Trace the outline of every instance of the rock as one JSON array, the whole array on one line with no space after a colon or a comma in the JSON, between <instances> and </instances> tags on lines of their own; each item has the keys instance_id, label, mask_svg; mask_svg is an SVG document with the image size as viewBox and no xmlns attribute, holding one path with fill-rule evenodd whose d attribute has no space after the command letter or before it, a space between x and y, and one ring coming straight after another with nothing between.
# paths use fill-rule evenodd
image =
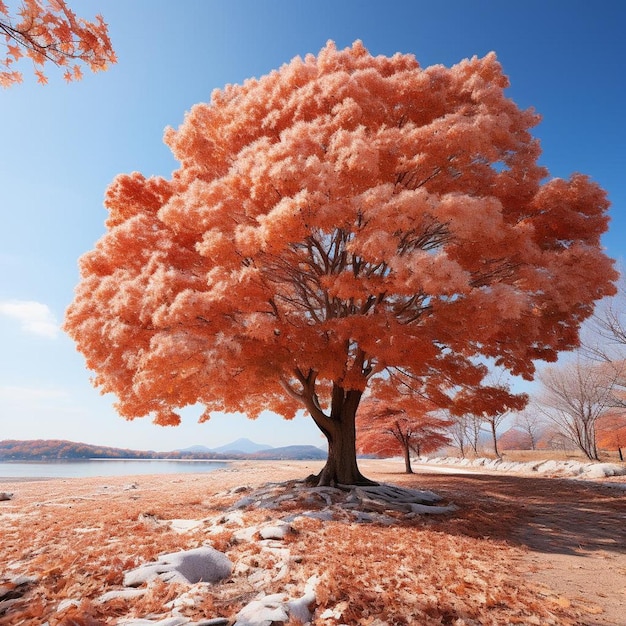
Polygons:
<instances>
[{"instance_id":1,"label":"rock","mask_svg":"<svg viewBox=\"0 0 626 626\"><path fill-rule=\"evenodd\" d=\"M283 594L273 594L251 602L242 608L236 616L236 621L234 626L270 626L275 622L283 623L287 621L289 617L285 606L287 599Z\"/></svg>"},{"instance_id":2,"label":"rock","mask_svg":"<svg viewBox=\"0 0 626 626\"><path fill-rule=\"evenodd\" d=\"M314 575L309 578L306 583L303 595L299 598L288 602L289 613L290 617L294 617L304 624L308 622L313 618L309 607L316 601L316 590L319 580L318 576Z\"/></svg>"},{"instance_id":3,"label":"rock","mask_svg":"<svg viewBox=\"0 0 626 626\"><path fill-rule=\"evenodd\" d=\"M249 542L253 540L258 532L257 526L249 526L236 531L233 534L233 539L237 542Z\"/></svg>"},{"instance_id":4,"label":"rock","mask_svg":"<svg viewBox=\"0 0 626 626\"><path fill-rule=\"evenodd\" d=\"M185 584L193 584L199 582L216 582L230 576L232 571L232 564L226 555L209 546L195 549L162 555L156 563L148 563L126 573L124 577L124 585L128 587L136 587L157 576L167 582L179 582Z\"/></svg>"},{"instance_id":5,"label":"rock","mask_svg":"<svg viewBox=\"0 0 626 626\"><path fill-rule=\"evenodd\" d=\"M203 526L204 522L203 520L187 519L171 519L170 522L170 526L175 532L179 533L183 533L191 531L199 528Z\"/></svg>"},{"instance_id":6,"label":"rock","mask_svg":"<svg viewBox=\"0 0 626 626\"><path fill-rule=\"evenodd\" d=\"M245 496L238 501L232 506L237 509L245 508L251 505L255 502L254 498L253 498L249 496Z\"/></svg>"},{"instance_id":7,"label":"rock","mask_svg":"<svg viewBox=\"0 0 626 626\"><path fill-rule=\"evenodd\" d=\"M118 626L227 626L230 624L230 620L223 617L217 617L210 619L204 619L198 622L193 622L187 617L178 616L176 617L168 617L156 621L147 619L139 619L135 618L118 622L116 622Z\"/></svg>"},{"instance_id":8,"label":"rock","mask_svg":"<svg viewBox=\"0 0 626 626\"><path fill-rule=\"evenodd\" d=\"M57 612L61 612L73 607L79 607L81 603L81 599L63 599L59 604L57 608Z\"/></svg>"},{"instance_id":9,"label":"rock","mask_svg":"<svg viewBox=\"0 0 626 626\"><path fill-rule=\"evenodd\" d=\"M145 595L147 589L123 589L119 590L112 590L107 592L100 596L97 600L100 603L105 603L112 600L117 599L123 599L127 600L136 598Z\"/></svg>"},{"instance_id":10,"label":"rock","mask_svg":"<svg viewBox=\"0 0 626 626\"><path fill-rule=\"evenodd\" d=\"M593 463L586 467L584 471L584 476L588 478L603 478L611 476L618 476L626 473L626 468L623 467L616 464L606 463Z\"/></svg>"},{"instance_id":11,"label":"rock","mask_svg":"<svg viewBox=\"0 0 626 626\"><path fill-rule=\"evenodd\" d=\"M272 539L281 540L285 538L292 530L291 524L286 523L280 521L274 524L262 527L259 531L260 536L264 539Z\"/></svg>"},{"instance_id":12,"label":"rock","mask_svg":"<svg viewBox=\"0 0 626 626\"><path fill-rule=\"evenodd\" d=\"M10 492L0 492L0 501L5 501L10 500L12 499L14 494Z\"/></svg>"},{"instance_id":13,"label":"rock","mask_svg":"<svg viewBox=\"0 0 626 626\"><path fill-rule=\"evenodd\" d=\"M294 618L303 624L309 623L312 617L309 607L316 599L315 591L318 583L318 576L312 576L307 581L303 596L296 599L291 599L284 594L274 594L257 599L244 606L237 615L234 626L271 626L275 623L286 623L290 618Z\"/></svg>"},{"instance_id":14,"label":"rock","mask_svg":"<svg viewBox=\"0 0 626 626\"><path fill-rule=\"evenodd\" d=\"M117 622L118 626L192 626L192 622L188 618L182 617L171 617L155 621L144 619L134 619L119 621Z\"/></svg>"}]
</instances>

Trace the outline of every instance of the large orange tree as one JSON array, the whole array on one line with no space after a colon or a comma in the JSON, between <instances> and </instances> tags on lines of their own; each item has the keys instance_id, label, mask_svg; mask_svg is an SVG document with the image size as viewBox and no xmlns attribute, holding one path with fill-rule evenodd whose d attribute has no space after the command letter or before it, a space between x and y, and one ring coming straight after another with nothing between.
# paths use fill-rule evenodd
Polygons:
<instances>
[{"instance_id":1,"label":"large orange tree","mask_svg":"<svg viewBox=\"0 0 626 626\"><path fill-rule=\"evenodd\" d=\"M532 110L520 110L504 93L508 83L494 53L451 66L420 67L413 55L371 56L360 42L340 51L330 41L318 54L296 59L268 75L214 91L210 103L193 106L178 130L167 129L164 139L181 165L169 180L135 174L117 176L106 193L107 233L80 261L82 277L64 325L83 353L101 391L116 393L118 412L128 419L150 415L157 424L178 424L177 408L197 404L205 406L201 421L215 411L241 411L253 418L267 408L289 418L304 408L329 441L328 460L318 479L321 484L364 482L355 455L355 418L363 392L376 378L410 380L437 406L449 406L457 390L480 386L489 361L513 374L532 379L535 360L554 360L559 352L577 346L579 325L592 313L595 300L614 292L612 262L602 251L599 238L608 226L606 193L582 174L555 180L537 162L541 148L529 131L540 120Z\"/></svg>"}]
</instances>

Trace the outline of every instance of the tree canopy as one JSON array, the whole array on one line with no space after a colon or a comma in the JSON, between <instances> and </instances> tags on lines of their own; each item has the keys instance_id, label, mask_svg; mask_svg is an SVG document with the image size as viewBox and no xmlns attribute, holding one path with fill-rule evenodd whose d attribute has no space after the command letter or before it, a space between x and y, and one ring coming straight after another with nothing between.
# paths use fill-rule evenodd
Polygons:
<instances>
[{"instance_id":1,"label":"tree canopy","mask_svg":"<svg viewBox=\"0 0 626 626\"><path fill-rule=\"evenodd\" d=\"M136 173L119 175L106 192L107 233L80 261L81 279L64 324L95 373L94 385L117 396L119 413L128 419L151 415L157 424L176 425L178 407L203 404L205 420L213 411L242 412L253 418L267 408L289 418L304 407L329 440L329 459L319 481L357 482L362 480L355 461L355 416L362 394L375 378L409 384L436 406L450 407L461 390L463 409L480 412L490 394L468 395L487 375L486 360L514 375L533 378L536 360L555 360L559 352L577 347L579 324L591 314L596 300L614 292L615 272L599 241L608 224L606 193L583 174L553 180L537 161L541 148L530 132L540 119L533 110L521 110L504 93L509 83L493 53L451 66L420 67L413 55L372 56L360 41L341 51L331 41L315 56L298 57L264 77L214 91L210 101L193 107L178 130L166 129L165 141L181 165L168 180Z\"/></svg>"},{"instance_id":2,"label":"tree canopy","mask_svg":"<svg viewBox=\"0 0 626 626\"><path fill-rule=\"evenodd\" d=\"M79 80L82 76L81 63L86 65L93 71L106 70L109 64L116 63L116 57L109 38L107 25L99 14L93 22L79 17L69 8L64 0L23 0L16 14L12 15L6 4L0 0L0 37L5 45L5 52L0 55L0 66L7 69L0 69L0 86L7 87L22 82L22 72L14 69L21 59L31 60L39 83L46 84L48 80L42 69L47 62L65 68L64 77L67 81Z\"/></svg>"}]
</instances>

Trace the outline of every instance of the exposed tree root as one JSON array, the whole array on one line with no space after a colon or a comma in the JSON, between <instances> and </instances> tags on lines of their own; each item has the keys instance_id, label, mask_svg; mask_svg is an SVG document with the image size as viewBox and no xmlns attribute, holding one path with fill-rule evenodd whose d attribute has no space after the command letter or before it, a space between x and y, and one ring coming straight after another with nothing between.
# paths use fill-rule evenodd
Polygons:
<instances>
[{"instance_id":1,"label":"exposed tree root","mask_svg":"<svg viewBox=\"0 0 626 626\"><path fill-rule=\"evenodd\" d=\"M349 512L362 521L380 521L370 514L400 513L407 516L450 513L458 509L452 502L441 506L441 497L431 491L419 490L387 484L320 486L310 486L307 479L303 481L290 481L283 483L269 483L249 492L235 504L233 508L244 508L251 506L258 508L290 510L296 508L303 510L302 514L329 519L336 519ZM389 518L383 521L389 523Z\"/></svg>"}]
</instances>

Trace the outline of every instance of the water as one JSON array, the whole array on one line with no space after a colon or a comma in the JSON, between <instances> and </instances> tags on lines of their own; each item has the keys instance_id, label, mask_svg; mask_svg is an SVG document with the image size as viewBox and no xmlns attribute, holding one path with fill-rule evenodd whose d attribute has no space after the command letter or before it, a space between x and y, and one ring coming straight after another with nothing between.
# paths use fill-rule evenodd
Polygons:
<instances>
[{"instance_id":1,"label":"water","mask_svg":"<svg viewBox=\"0 0 626 626\"><path fill-rule=\"evenodd\" d=\"M200 473L209 472L226 467L229 463L220 461L196 460L157 460L95 459L93 460L78 460L74 461L66 460L38 462L0 462L0 482L5 478L73 478L107 476L161 474L184 473Z\"/></svg>"}]
</instances>

